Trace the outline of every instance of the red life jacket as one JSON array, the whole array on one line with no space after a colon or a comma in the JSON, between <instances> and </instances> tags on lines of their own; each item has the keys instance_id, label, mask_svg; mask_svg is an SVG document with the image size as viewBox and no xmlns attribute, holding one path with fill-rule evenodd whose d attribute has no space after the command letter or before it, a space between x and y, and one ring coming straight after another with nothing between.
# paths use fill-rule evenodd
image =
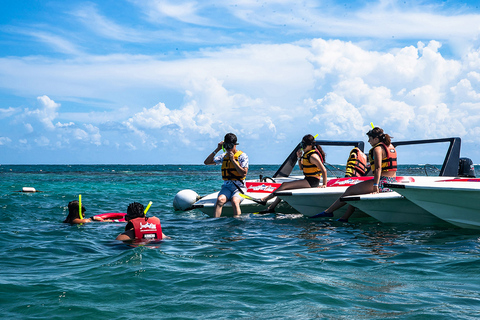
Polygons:
<instances>
[{"instance_id":1,"label":"red life jacket","mask_svg":"<svg viewBox=\"0 0 480 320\"><path fill-rule=\"evenodd\" d=\"M162 230L160 220L156 217L150 217L146 219L143 217L139 218L136 218L129 221L129 223L132 223L134 227L135 239L144 240L162 240Z\"/></svg>"}]
</instances>

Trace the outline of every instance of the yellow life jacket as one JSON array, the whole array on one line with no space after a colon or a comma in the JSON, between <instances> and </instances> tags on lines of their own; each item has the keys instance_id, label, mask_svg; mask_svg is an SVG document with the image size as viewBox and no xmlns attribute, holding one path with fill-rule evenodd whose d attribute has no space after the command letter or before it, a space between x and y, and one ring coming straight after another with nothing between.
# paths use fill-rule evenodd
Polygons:
<instances>
[{"instance_id":1,"label":"yellow life jacket","mask_svg":"<svg viewBox=\"0 0 480 320\"><path fill-rule=\"evenodd\" d=\"M317 153L318 154L316 149L312 149L312 150L304 154L303 153L302 160L303 172L306 177L317 177L319 178L322 174L321 170L314 164L310 162L310 158L313 153ZM321 155L320 154L320 159L322 159Z\"/></svg>"},{"instance_id":2,"label":"yellow life jacket","mask_svg":"<svg viewBox=\"0 0 480 320\"><path fill-rule=\"evenodd\" d=\"M234 165L230 159L228 155L225 155L223 159L221 170L222 170L222 179L225 180L244 180L246 176L241 176L236 169ZM234 156L234 159L238 161L239 156L244 153L241 151L237 151Z\"/></svg>"},{"instance_id":3,"label":"yellow life jacket","mask_svg":"<svg viewBox=\"0 0 480 320\"><path fill-rule=\"evenodd\" d=\"M357 147L356 147L351 150L348 160L347 159L346 172L345 177L347 177L364 176L367 171L367 158L365 154Z\"/></svg>"},{"instance_id":4,"label":"yellow life jacket","mask_svg":"<svg viewBox=\"0 0 480 320\"><path fill-rule=\"evenodd\" d=\"M385 143L381 142L371 148L369 152L369 161L371 165L371 168L372 172L375 171L375 166L374 162L373 151L377 146L381 146L385 151L386 153L386 157L382 159L382 163L381 165L382 171L397 171L397 157L396 150L391 143L388 147Z\"/></svg>"}]
</instances>

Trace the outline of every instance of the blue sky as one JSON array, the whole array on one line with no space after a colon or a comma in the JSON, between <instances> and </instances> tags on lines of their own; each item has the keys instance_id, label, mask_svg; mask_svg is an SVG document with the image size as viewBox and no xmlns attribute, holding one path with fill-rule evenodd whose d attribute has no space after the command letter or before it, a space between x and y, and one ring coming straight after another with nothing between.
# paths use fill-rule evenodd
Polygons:
<instances>
[{"instance_id":1,"label":"blue sky","mask_svg":"<svg viewBox=\"0 0 480 320\"><path fill-rule=\"evenodd\" d=\"M383 128L397 140L404 140L458 136L463 139L462 154L480 164L480 10L476 2L442 1L293 1L279 0L199 1L189 0L23 1L3 0L0 12L0 164L94 164L127 163L150 164L200 164L227 132L237 133L241 149L249 155L251 164L280 163L304 134L311 133L327 140L364 140L371 122ZM404 163L442 162L416 151L418 159L404 157ZM332 153L326 156L329 163L343 163L345 156Z\"/></svg>"}]
</instances>

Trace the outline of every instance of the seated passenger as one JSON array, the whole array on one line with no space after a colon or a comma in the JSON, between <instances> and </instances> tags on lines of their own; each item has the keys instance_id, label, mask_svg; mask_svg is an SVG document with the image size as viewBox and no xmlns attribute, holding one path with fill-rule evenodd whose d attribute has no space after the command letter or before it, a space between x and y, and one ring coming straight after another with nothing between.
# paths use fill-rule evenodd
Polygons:
<instances>
[{"instance_id":1,"label":"seated passenger","mask_svg":"<svg viewBox=\"0 0 480 320\"><path fill-rule=\"evenodd\" d=\"M165 236L162 231L160 220L156 217L151 217L147 218L145 212L144 207L142 204L134 202L129 205L127 209L127 213L125 217L127 224L124 232L117 236L116 240L119 240L123 241L128 240L156 240L169 239L169 237Z\"/></svg>"},{"instance_id":2,"label":"seated passenger","mask_svg":"<svg viewBox=\"0 0 480 320\"><path fill-rule=\"evenodd\" d=\"M340 200L342 197L352 195L385 192L393 191L383 186L387 183L395 182L397 167L397 155L396 150L391 143L391 137L383 132L383 128L375 127L367 133L368 141L372 147L369 152L369 160L374 178L370 180L363 181L347 188L345 192L326 210L309 218L316 218L333 217L333 212L345 205L347 203ZM338 221L347 222L349 218L353 213L353 210L348 210Z\"/></svg>"},{"instance_id":3,"label":"seated passenger","mask_svg":"<svg viewBox=\"0 0 480 320\"><path fill-rule=\"evenodd\" d=\"M300 180L285 182L272 193L261 199L264 204L268 203L266 202L275 196L275 192L283 190L318 187L325 188L327 184L327 172L325 166L324 167L325 154L320 146L316 146L315 138L309 134L303 137L301 142L302 148L297 151L298 165L305 175L304 179ZM271 213L275 212L275 207L282 201L278 197L267 209L259 212L260 213ZM322 184L320 187L320 178L322 176Z\"/></svg>"},{"instance_id":4,"label":"seated passenger","mask_svg":"<svg viewBox=\"0 0 480 320\"><path fill-rule=\"evenodd\" d=\"M369 170L369 167L367 167L367 157L358 147L354 147L350 152L349 157L347 161L345 177L356 177L365 176Z\"/></svg>"}]
</instances>

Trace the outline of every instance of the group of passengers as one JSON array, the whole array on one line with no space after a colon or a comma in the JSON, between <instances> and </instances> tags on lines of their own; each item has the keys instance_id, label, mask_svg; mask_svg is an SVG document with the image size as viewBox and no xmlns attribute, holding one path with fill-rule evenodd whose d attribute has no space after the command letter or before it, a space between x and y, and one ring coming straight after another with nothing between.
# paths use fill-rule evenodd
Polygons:
<instances>
[{"instance_id":1,"label":"group of passengers","mask_svg":"<svg viewBox=\"0 0 480 320\"><path fill-rule=\"evenodd\" d=\"M353 148L348 158L345 177L354 177L363 176L368 174L373 175L373 179L365 180L347 188L343 195L324 211L309 218L333 217L333 212L347 204L340 198L344 196L392 191L383 185L395 181L397 166L396 150L391 143L391 137L379 127L375 127L367 133L368 141L372 147L367 156L357 147ZM231 201L234 216L239 216L241 212L240 206L246 191L244 181L248 172L248 155L236 148L238 144L236 134L228 133L212 153L208 155L204 162L205 165L221 164L222 178L224 182L218 195L215 206L215 217L220 217L224 206L227 201ZM306 134L301 141L301 147L297 152L298 164L304 175L305 179L284 182L273 192L258 201L265 206L269 200L276 196L275 192L292 189L309 188L327 188L327 171L324 164L326 156L321 146L316 143L314 135ZM143 204L135 202L129 205L125 217L127 224L124 232L117 236L116 240L159 240L167 238L162 231L160 220L156 217L147 217ZM84 218L85 207L80 205L79 201L71 201L68 205L69 214L63 222L73 224L80 224L95 221L111 222L112 220L94 216L90 218ZM274 213L276 206L280 203L281 199L277 197L267 208L259 213ZM348 206L346 213L338 221L346 222L356 209L352 206ZM221 149L225 150L221 155L216 155Z\"/></svg>"},{"instance_id":2,"label":"group of passengers","mask_svg":"<svg viewBox=\"0 0 480 320\"><path fill-rule=\"evenodd\" d=\"M391 137L379 127L375 127L367 133L368 141L372 147L367 156L357 147L353 148L347 161L345 177L356 177L368 175L373 175L373 179L364 180L347 188L343 195L324 211L309 218L333 217L333 212L347 204L340 199L344 196L392 191L383 185L395 182L397 167L397 157L395 148L391 143ZM224 136L224 141L219 142L216 149L204 160L205 165L221 164L222 178L224 182L218 195L215 206L215 217L220 217L223 207L227 201L231 201L234 217L241 214L240 204L245 197L246 188L244 183L248 170L248 156L243 152L237 149L237 138L233 133L229 133ZM324 164L326 156L320 145L316 143L314 135L306 134L301 141L301 147L297 152L298 164L304 175L305 179L284 182L272 193L258 201L261 205L266 205L267 201L275 197L277 191L305 188L327 187L327 172ZM267 208L259 213L274 213L276 206L280 203L281 199L277 197ZM346 213L338 221L346 222L356 209L352 206L348 206ZM215 156L222 148L225 153Z\"/></svg>"}]
</instances>

